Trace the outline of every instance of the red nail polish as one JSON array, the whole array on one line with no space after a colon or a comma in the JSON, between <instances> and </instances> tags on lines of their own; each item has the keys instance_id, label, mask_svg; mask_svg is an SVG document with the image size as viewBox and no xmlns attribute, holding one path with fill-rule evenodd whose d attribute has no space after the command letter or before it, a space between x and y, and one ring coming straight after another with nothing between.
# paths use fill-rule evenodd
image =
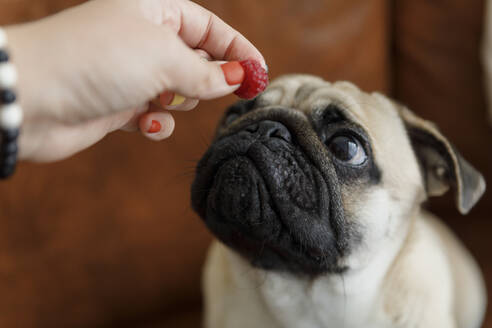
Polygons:
<instances>
[{"instance_id":1,"label":"red nail polish","mask_svg":"<svg viewBox=\"0 0 492 328\"><path fill-rule=\"evenodd\" d=\"M226 81L229 85L235 85L240 84L243 82L245 74L244 70L240 63L237 61L232 61L221 65Z\"/></svg>"},{"instance_id":2,"label":"red nail polish","mask_svg":"<svg viewBox=\"0 0 492 328\"><path fill-rule=\"evenodd\" d=\"M156 120L152 120L151 126L150 127L147 132L150 133L156 133L160 131L161 130L161 126L160 122Z\"/></svg>"}]
</instances>

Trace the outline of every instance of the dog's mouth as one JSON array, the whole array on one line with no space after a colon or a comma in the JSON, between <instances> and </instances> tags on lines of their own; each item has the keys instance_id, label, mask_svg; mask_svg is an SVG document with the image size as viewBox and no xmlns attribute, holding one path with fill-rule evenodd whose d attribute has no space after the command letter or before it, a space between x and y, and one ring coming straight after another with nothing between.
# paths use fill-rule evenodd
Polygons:
<instances>
[{"instance_id":1,"label":"dog's mouth","mask_svg":"<svg viewBox=\"0 0 492 328\"><path fill-rule=\"evenodd\" d=\"M265 138L243 131L233 135L220 139L212 145L197 167L197 174L192 189L192 204L215 236L245 257L255 266L267 269L315 274L323 272L338 272L344 269L337 264L342 251L337 244L337 223L330 220L333 208L330 204L330 194L326 179L298 146L289 139L272 137Z\"/></svg>"}]
</instances>

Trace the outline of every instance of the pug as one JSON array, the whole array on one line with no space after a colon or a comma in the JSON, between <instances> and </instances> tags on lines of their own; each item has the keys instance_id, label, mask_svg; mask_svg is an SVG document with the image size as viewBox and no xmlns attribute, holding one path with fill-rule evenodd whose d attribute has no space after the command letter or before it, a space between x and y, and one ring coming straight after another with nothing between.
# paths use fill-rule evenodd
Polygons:
<instances>
[{"instance_id":1,"label":"pug","mask_svg":"<svg viewBox=\"0 0 492 328\"><path fill-rule=\"evenodd\" d=\"M367 94L348 82L330 83L316 77L304 75L288 75L275 80L262 95L251 101L242 101L229 108L219 125L214 141L198 164L192 188L192 206L218 240L211 247L204 271L205 325L209 328L369 328L376 327L479 328L483 319L486 303L485 287L480 271L472 256L445 225L421 206L428 197L441 195L452 187L458 210L465 215L485 191L485 180L456 150L431 122L425 121L400 104L378 93Z\"/></svg>"}]
</instances>

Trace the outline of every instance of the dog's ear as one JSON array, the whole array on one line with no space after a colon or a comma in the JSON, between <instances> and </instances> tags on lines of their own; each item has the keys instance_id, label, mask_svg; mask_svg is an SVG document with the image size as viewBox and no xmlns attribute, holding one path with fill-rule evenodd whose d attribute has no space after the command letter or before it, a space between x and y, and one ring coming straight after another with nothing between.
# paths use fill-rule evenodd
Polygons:
<instances>
[{"instance_id":1,"label":"dog's ear","mask_svg":"<svg viewBox=\"0 0 492 328\"><path fill-rule=\"evenodd\" d=\"M419 162L422 171L428 196L439 196L445 193L450 187L454 190L456 203L458 210L463 214L467 214L480 198L485 190L485 182L483 176L469 163L465 160L444 136L440 133L438 129L434 124L419 117L409 110L403 107L399 107L400 114L404 122L412 145Z\"/></svg>"}]
</instances>

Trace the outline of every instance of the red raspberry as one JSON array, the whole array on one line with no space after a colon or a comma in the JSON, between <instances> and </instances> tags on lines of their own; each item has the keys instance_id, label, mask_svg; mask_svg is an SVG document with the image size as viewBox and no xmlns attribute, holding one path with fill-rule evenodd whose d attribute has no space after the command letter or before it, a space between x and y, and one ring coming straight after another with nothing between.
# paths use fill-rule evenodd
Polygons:
<instances>
[{"instance_id":1,"label":"red raspberry","mask_svg":"<svg viewBox=\"0 0 492 328\"><path fill-rule=\"evenodd\" d=\"M243 67L245 74L244 79L240 87L234 93L241 98L250 99L256 97L260 92L264 91L268 84L268 74L258 61L254 60L244 60L239 63Z\"/></svg>"}]
</instances>

